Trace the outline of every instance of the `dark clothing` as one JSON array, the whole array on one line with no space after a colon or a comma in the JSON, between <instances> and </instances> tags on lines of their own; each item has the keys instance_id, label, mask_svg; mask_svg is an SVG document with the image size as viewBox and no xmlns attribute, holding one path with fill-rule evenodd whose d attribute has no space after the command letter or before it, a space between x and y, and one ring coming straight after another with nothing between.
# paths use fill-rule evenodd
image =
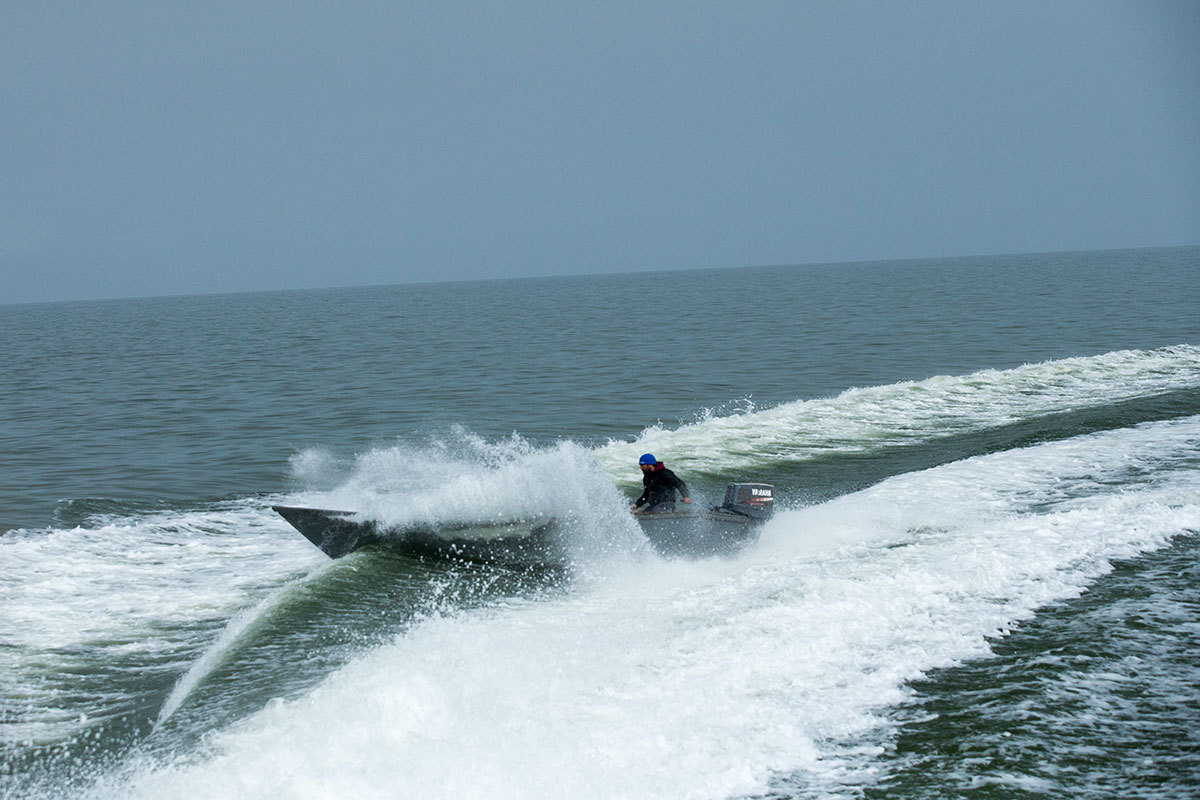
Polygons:
<instances>
[{"instance_id":1,"label":"dark clothing","mask_svg":"<svg viewBox=\"0 0 1200 800\"><path fill-rule=\"evenodd\" d=\"M674 510L675 493L677 489L683 498L689 498L689 494L685 483L661 462L658 462L653 470L643 474L643 482L644 490L642 494L635 502L635 506L640 507L645 504L649 505L651 511L663 511ZM669 507L655 508L663 503L670 503Z\"/></svg>"}]
</instances>

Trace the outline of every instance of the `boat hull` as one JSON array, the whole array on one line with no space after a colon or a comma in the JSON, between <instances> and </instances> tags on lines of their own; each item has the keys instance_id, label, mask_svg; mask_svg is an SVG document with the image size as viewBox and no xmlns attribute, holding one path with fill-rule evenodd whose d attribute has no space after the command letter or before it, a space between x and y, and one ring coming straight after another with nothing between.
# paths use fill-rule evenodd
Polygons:
<instances>
[{"instance_id":1,"label":"boat hull","mask_svg":"<svg viewBox=\"0 0 1200 800\"><path fill-rule=\"evenodd\" d=\"M635 516L647 538L659 553L665 556L703 557L731 554L738 551L757 540L761 527L766 521L719 509L696 512L671 512L655 514L639 514Z\"/></svg>"},{"instance_id":2,"label":"boat hull","mask_svg":"<svg viewBox=\"0 0 1200 800\"><path fill-rule=\"evenodd\" d=\"M550 522L526 523L516 522L493 525L441 527L413 526L400 529L383 528L373 521L358 521L354 512L282 506L273 506L274 510L328 556L335 559L364 548L375 546L399 550L416 555L515 566L539 566L565 563Z\"/></svg>"},{"instance_id":3,"label":"boat hull","mask_svg":"<svg viewBox=\"0 0 1200 800\"><path fill-rule=\"evenodd\" d=\"M273 509L330 558L339 558L361 549L374 546L400 550L414 555L508 566L564 566L569 560L554 521L516 522L477 526L382 528L375 522L358 520L353 512L274 505ZM754 541L764 521L724 510L714 509L708 511L641 514L634 516L656 551L666 556L703 557L733 553Z\"/></svg>"}]
</instances>

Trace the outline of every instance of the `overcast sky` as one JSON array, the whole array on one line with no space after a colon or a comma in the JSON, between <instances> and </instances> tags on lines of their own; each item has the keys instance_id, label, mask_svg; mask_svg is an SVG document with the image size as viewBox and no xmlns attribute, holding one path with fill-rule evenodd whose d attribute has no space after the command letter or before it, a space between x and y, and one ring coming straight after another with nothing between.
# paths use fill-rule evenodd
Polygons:
<instances>
[{"instance_id":1,"label":"overcast sky","mask_svg":"<svg viewBox=\"0 0 1200 800\"><path fill-rule=\"evenodd\" d=\"M204 2L200 3L7 0L0 11L0 303L678 268L802 263L1200 243L1200 2L746 2L704 3Z\"/></svg>"}]
</instances>

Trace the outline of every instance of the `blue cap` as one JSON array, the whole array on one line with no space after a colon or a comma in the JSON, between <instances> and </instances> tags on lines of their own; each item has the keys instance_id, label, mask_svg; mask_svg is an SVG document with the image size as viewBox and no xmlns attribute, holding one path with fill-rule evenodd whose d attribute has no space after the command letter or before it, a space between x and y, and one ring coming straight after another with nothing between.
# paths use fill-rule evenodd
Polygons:
<instances>
[{"instance_id":1,"label":"blue cap","mask_svg":"<svg viewBox=\"0 0 1200 800\"><path fill-rule=\"evenodd\" d=\"M657 464L657 460L653 454L647 453L640 457L639 464L644 465L653 465Z\"/></svg>"}]
</instances>

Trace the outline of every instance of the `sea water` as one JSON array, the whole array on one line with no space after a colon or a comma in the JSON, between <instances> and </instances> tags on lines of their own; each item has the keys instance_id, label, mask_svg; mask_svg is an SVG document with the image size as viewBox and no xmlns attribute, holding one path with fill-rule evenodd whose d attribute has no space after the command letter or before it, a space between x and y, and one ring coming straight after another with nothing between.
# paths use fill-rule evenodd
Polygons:
<instances>
[{"instance_id":1,"label":"sea water","mask_svg":"<svg viewBox=\"0 0 1200 800\"><path fill-rule=\"evenodd\" d=\"M1200 358L1200 247L646 274L0 307L0 797L842 797L1194 797L1200 784ZM349 508L390 523L568 518L572 564L566 571L526 572L415 560L398 551L365 551L331 562L269 509L272 503ZM774 483L780 508L755 544L732 558L691 561L658 558L624 509L638 488L637 457L648 449L671 464L701 501L718 502L727 480Z\"/></svg>"}]
</instances>

